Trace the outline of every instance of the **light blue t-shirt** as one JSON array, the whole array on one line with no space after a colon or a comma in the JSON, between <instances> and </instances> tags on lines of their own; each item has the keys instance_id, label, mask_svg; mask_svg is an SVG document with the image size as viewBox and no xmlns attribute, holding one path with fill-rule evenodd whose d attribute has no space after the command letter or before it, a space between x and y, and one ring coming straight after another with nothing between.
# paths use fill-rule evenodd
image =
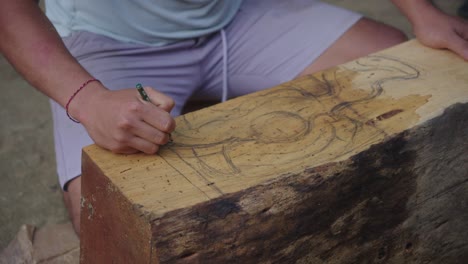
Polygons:
<instances>
[{"instance_id":1,"label":"light blue t-shirt","mask_svg":"<svg viewBox=\"0 0 468 264\"><path fill-rule=\"evenodd\" d=\"M242 0L46 0L46 13L62 37L68 36L74 31L87 31L107 36L121 41L160 46L186 39L199 37L220 30L233 19L241 4Z\"/></svg>"}]
</instances>

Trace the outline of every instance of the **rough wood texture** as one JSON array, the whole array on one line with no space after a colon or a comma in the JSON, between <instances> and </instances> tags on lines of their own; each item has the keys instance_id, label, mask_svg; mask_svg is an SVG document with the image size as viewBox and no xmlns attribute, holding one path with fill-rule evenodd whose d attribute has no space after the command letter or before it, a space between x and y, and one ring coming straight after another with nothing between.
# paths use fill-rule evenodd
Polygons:
<instances>
[{"instance_id":1,"label":"rough wood texture","mask_svg":"<svg viewBox=\"0 0 468 264\"><path fill-rule=\"evenodd\" d=\"M173 143L161 149L160 155L114 155L95 146L85 147L83 159L83 185L81 259L83 263L371 263L379 262L398 263L462 263L468 259L468 144L468 64L449 52L425 48L414 40L394 48L270 89L179 117Z\"/></svg>"}]
</instances>

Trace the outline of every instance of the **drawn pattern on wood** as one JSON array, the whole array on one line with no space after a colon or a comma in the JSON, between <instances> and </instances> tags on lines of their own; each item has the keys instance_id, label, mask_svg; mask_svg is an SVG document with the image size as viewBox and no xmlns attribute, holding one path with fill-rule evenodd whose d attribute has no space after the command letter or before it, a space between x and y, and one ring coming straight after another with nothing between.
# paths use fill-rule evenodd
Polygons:
<instances>
[{"instance_id":1,"label":"drawn pattern on wood","mask_svg":"<svg viewBox=\"0 0 468 264\"><path fill-rule=\"evenodd\" d=\"M210 263L230 262L279 263L296 262L300 263L387 262L418 262L454 263L461 259L468 259L466 247L466 210L466 155L468 89L467 62L448 51L434 50L422 46L415 40L370 57L353 62L267 90L252 94L176 118L175 143L163 148L160 155L135 154L118 156L95 145L86 147L83 152L83 207L91 209L82 211L82 261L94 262L157 263L191 262Z\"/></svg>"},{"instance_id":2,"label":"drawn pattern on wood","mask_svg":"<svg viewBox=\"0 0 468 264\"><path fill-rule=\"evenodd\" d=\"M380 55L373 55L358 60L341 68L333 68L318 75L309 75L299 82L283 84L280 88L266 91L237 105L219 110L215 108L206 122L200 122L201 117L197 115L197 125L193 124L190 120L191 115L185 115L173 135L176 142L166 145L161 151L161 157L177 172L209 198L211 197L199 185L209 186L216 196L224 193L215 183L234 177L249 177L253 175L260 176L262 167L274 168L285 173L295 167L300 169L303 164L311 165L316 157L337 159L354 151L361 145L387 137L387 132L379 126L379 122L399 116L403 111L413 112L428 99L424 97L411 95L396 99L383 98L385 83L397 81L402 83L419 78L421 72L418 68L399 59ZM356 74L367 74L371 85L360 89L350 89L350 83ZM218 133L209 133L211 129ZM374 113L379 108L382 112ZM213 135L209 139L205 135ZM242 151L249 148L249 152Z\"/></svg>"}]
</instances>

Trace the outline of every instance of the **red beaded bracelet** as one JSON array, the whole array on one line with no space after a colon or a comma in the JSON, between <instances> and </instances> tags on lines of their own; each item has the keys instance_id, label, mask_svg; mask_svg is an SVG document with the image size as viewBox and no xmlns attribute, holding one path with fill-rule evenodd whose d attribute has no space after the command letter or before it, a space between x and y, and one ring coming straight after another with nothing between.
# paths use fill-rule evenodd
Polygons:
<instances>
[{"instance_id":1,"label":"red beaded bracelet","mask_svg":"<svg viewBox=\"0 0 468 264\"><path fill-rule=\"evenodd\" d=\"M69 106L71 102L78 93L85 87L90 83L94 81L96 81L101 82L97 79L89 79L80 86L73 94L68 101L65 108L66 109L66 113L70 120L71 120L76 123L80 123L79 121L72 117L69 113Z\"/></svg>"}]
</instances>

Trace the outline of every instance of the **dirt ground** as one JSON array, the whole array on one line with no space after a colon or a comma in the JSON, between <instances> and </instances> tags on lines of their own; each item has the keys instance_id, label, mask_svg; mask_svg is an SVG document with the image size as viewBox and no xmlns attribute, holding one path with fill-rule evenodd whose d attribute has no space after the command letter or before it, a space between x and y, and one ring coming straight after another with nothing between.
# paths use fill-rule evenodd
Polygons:
<instances>
[{"instance_id":1,"label":"dirt ground","mask_svg":"<svg viewBox=\"0 0 468 264\"><path fill-rule=\"evenodd\" d=\"M0 89L2 93L0 100L1 107L0 114L0 250L5 247L18 231L22 224L28 224L38 227L48 225L68 223L68 218L61 197L61 191L56 177L51 115L47 98L34 89L17 74L4 58L0 54ZM412 37L410 25L405 19L392 5L389 1L361 0L362 1L326 0L328 2L361 12L367 16L394 26L404 31L410 38ZM454 14L458 6L462 4L463 0L444 1L440 0L434 2L448 13Z\"/></svg>"}]
</instances>

